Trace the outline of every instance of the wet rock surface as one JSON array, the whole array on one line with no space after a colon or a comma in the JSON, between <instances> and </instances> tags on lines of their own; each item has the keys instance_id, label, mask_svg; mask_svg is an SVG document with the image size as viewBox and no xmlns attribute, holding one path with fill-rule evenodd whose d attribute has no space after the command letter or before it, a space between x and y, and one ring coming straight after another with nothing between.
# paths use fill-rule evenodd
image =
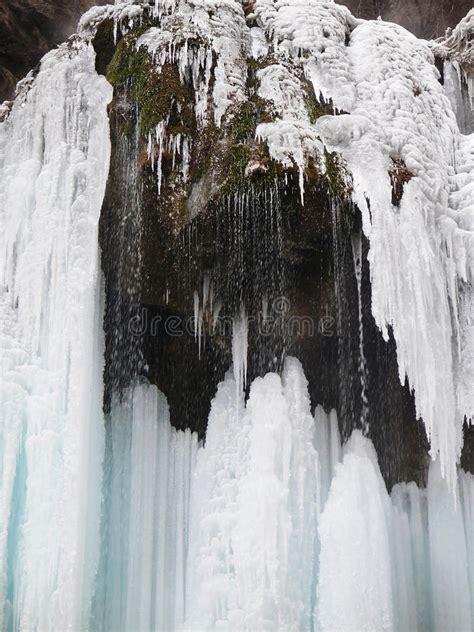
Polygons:
<instances>
[{"instance_id":1,"label":"wet rock surface","mask_svg":"<svg viewBox=\"0 0 474 632\"><path fill-rule=\"evenodd\" d=\"M192 108L192 86L177 79L173 65L165 66L159 77L145 70L152 61L134 47L135 33L126 35L110 58L111 25L106 23L94 42L105 73L116 92L109 109L113 145L111 169L101 220L102 263L106 282L106 394L125 387L138 376L143 375L167 395L173 426L192 429L204 437L212 398L232 363L232 332L242 307L248 320L247 384L270 371L280 371L285 357L292 354L300 359L309 382L312 404L338 409L342 438L347 439L354 428L369 427L388 487L402 480L425 483L428 446L422 423L416 421L414 401L408 387L399 382L395 342L385 342L372 317L367 243L361 235L360 213L350 200L347 183L335 157L327 154L324 174L314 165L306 170L304 206L301 201L297 169L286 169L271 160L264 146L255 140L255 127L266 115L264 103L253 101L252 75L249 71L248 99L234 118L225 118L220 130L211 123L199 132ZM148 135L156 123L147 116L151 103L167 123L161 148L152 151ZM356 268L360 270L360 286L366 363L361 368ZM187 176L183 177L183 153L170 141L180 134L190 139ZM321 117L326 110L313 94L310 110ZM360 239L360 261L355 262L353 242Z\"/></svg>"},{"instance_id":2,"label":"wet rock surface","mask_svg":"<svg viewBox=\"0 0 474 632\"><path fill-rule=\"evenodd\" d=\"M354 15L367 19L376 19L380 16L383 20L397 23L411 31L421 38L430 39L441 37L447 29L456 26L472 7L472 2L467 0L408 0L341 0L340 3L348 7Z\"/></svg>"}]
</instances>

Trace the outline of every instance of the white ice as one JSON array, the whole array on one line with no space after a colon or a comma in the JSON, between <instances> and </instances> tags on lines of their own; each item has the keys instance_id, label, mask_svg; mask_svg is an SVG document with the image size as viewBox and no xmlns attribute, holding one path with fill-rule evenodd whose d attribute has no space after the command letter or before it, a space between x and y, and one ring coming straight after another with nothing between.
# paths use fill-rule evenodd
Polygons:
<instances>
[{"instance_id":1,"label":"white ice","mask_svg":"<svg viewBox=\"0 0 474 632\"><path fill-rule=\"evenodd\" d=\"M109 128L106 107L112 95L110 86L94 69L95 53L89 45L71 43L44 57L37 79L25 81L8 117L0 126L0 221L1 225L0 292L2 366L0 460L0 628L6 630L77 630L87 626L99 553L99 528L104 430L102 414L102 375L103 363L98 226L110 155Z\"/></svg>"}]
</instances>

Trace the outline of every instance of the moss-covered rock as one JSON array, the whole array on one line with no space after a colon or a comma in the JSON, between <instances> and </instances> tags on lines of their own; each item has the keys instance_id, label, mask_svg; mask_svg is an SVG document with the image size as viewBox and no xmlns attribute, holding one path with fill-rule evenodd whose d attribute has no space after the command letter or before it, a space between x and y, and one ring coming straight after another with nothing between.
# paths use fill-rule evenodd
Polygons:
<instances>
[{"instance_id":1,"label":"moss-covered rock","mask_svg":"<svg viewBox=\"0 0 474 632\"><path fill-rule=\"evenodd\" d=\"M118 43L116 51L107 69L107 78L117 91L121 93L129 91L130 97L138 106L140 130L144 137L163 120L169 120L169 133L191 133L194 126L193 105L193 96L191 88L181 82L177 65L165 64L159 71L152 56L144 47L136 48L136 43L141 31L130 33Z\"/></svg>"}]
</instances>

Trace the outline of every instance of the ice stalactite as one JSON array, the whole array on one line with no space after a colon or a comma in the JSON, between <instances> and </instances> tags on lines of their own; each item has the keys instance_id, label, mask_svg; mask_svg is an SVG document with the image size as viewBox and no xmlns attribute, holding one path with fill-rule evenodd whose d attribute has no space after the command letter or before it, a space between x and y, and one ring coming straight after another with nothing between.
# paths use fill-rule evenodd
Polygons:
<instances>
[{"instance_id":1,"label":"ice stalactite","mask_svg":"<svg viewBox=\"0 0 474 632\"><path fill-rule=\"evenodd\" d=\"M186 182L189 174L189 165L191 140L187 136L180 133L167 136L166 131L167 121L163 120L156 126L153 132L149 132L148 139L147 154L151 164L152 170L156 171L158 194L160 194L163 180L163 172L162 168L163 162L163 155L165 152L172 156L172 169L174 172L177 160L180 160L180 172L183 182Z\"/></svg>"},{"instance_id":2,"label":"ice stalactite","mask_svg":"<svg viewBox=\"0 0 474 632\"><path fill-rule=\"evenodd\" d=\"M346 446L343 463L336 471L320 524L321 549L318 588L317 623L322 630L392 630L394 620L390 555L390 500L378 467L375 451L371 443L356 430Z\"/></svg>"},{"instance_id":3,"label":"ice stalactite","mask_svg":"<svg viewBox=\"0 0 474 632\"><path fill-rule=\"evenodd\" d=\"M185 575L188 546L189 509L192 477L198 444L197 435L173 429L170 423L168 405L164 396L156 387L145 382L129 389L121 398L114 398L107 426L108 453L105 473L102 533L102 555L93 618L94 629L108 630L178 630L182 628L184 613Z\"/></svg>"},{"instance_id":4,"label":"ice stalactite","mask_svg":"<svg viewBox=\"0 0 474 632\"><path fill-rule=\"evenodd\" d=\"M224 626L234 629L282 629L286 626L309 630L314 590L315 541L319 501L319 459L314 444L314 421L311 415L306 381L299 362L288 358L282 378L272 373L253 382L247 404L235 400L236 382L230 372L220 387L212 406L205 445L198 453L192 497L185 629L212 630Z\"/></svg>"},{"instance_id":5,"label":"ice stalactite","mask_svg":"<svg viewBox=\"0 0 474 632\"><path fill-rule=\"evenodd\" d=\"M459 126L459 130L464 134L470 134L473 130L472 122L473 116L467 78L458 63L448 60L444 61L444 87Z\"/></svg>"},{"instance_id":6,"label":"ice stalactite","mask_svg":"<svg viewBox=\"0 0 474 632\"><path fill-rule=\"evenodd\" d=\"M342 453L341 440L339 431L337 414L334 409L328 415L321 406L317 406L315 412L315 438L314 442L316 447L320 453L320 468L321 486L320 507L324 508L329 492L330 487L335 471L336 466L340 461L342 457Z\"/></svg>"},{"instance_id":7,"label":"ice stalactite","mask_svg":"<svg viewBox=\"0 0 474 632\"><path fill-rule=\"evenodd\" d=\"M0 525L0 627L5 630L73 630L85 628L88 622L99 552L100 493L104 437L102 402L103 340L101 314L98 223L108 170L110 147L106 107L112 96L109 84L95 73L93 48L83 43L72 42L45 56L35 81L25 81L8 118L0 126L0 206L2 253L0 276L2 323L2 429L0 443L0 475L2 494Z\"/></svg>"},{"instance_id":8,"label":"ice stalactite","mask_svg":"<svg viewBox=\"0 0 474 632\"><path fill-rule=\"evenodd\" d=\"M343 461L337 467L319 528L321 549L315 624L321 630L403 630L471 630L473 612L469 585L472 569L472 547L473 529L469 520L472 514L473 476L460 471L453 490L442 476L439 461L431 465L427 490L418 488L414 483L396 485L389 496L381 477L376 455L371 443L356 431L345 447Z\"/></svg>"},{"instance_id":9,"label":"ice stalactite","mask_svg":"<svg viewBox=\"0 0 474 632\"><path fill-rule=\"evenodd\" d=\"M191 79L194 89L196 118L201 128L208 120L208 95L211 88L211 70L215 58L216 64L213 70L215 80L212 86L212 98L214 106L213 119L218 128L229 106L245 101L246 66L244 61L250 50L250 37L244 27L245 23L242 5L236 2L219 3L218 10L210 12L205 0L196 0L191 9L187 2L170 3L161 1L156 3L155 8L162 15L160 28L153 27L144 33L137 42L137 47L146 47L156 60L158 71L165 63L177 63L179 70L181 81L188 75ZM97 20L93 9L84 16L82 28L88 30L91 20ZM177 20L181 20L186 26L182 33L177 32L176 27ZM126 12L117 14L121 23L128 16ZM103 12L105 18L108 8L97 9Z\"/></svg>"}]
</instances>

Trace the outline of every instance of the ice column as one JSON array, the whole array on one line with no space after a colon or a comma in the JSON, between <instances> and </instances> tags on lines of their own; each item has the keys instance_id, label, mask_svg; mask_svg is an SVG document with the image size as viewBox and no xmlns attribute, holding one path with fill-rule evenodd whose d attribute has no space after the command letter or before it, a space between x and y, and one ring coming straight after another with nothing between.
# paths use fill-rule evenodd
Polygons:
<instances>
[{"instance_id":1,"label":"ice column","mask_svg":"<svg viewBox=\"0 0 474 632\"><path fill-rule=\"evenodd\" d=\"M451 491L442 476L439 460L431 464L429 474L428 493L429 531L431 578L433 595L433 629L437 632L449 630L471 630L471 620L467 549L462 507L460 503L458 485Z\"/></svg>"},{"instance_id":2,"label":"ice column","mask_svg":"<svg viewBox=\"0 0 474 632\"><path fill-rule=\"evenodd\" d=\"M174 430L170 423L168 406L165 396L154 386L144 383L126 392L121 401L115 397L108 425L108 456L104 494L106 511L104 517L101 571L93 623L94 629L115 630L178 630L182 628L184 613L185 574L188 545L190 486L198 444L197 436L189 431L183 432Z\"/></svg>"},{"instance_id":3,"label":"ice column","mask_svg":"<svg viewBox=\"0 0 474 632\"><path fill-rule=\"evenodd\" d=\"M110 147L106 106L113 93L109 84L95 73L93 48L77 41L63 46L43 58L37 78L25 80L8 118L0 126L0 233L1 237L0 278L3 366L0 453L0 628L8 630L79 630L87 625L98 559L100 499L103 446L102 390L102 336L98 234L98 222L108 171Z\"/></svg>"},{"instance_id":4,"label":"ice column","mask_svg":"<svg viewBox=\"0 0 474 632\"><path fill-rule=\"evenodd\" d=\"M236 386L234 377L230 372L219 388L211 410L205 446L199 451L193 485L185 629L212 630L226 625L231 629L309 629L314 589L314 559L319 493L319 459L314 447L314 422L311 416L307 385L300 363L293 359L287 359L282 378L272 373L253 381L247 406L235 398Z\"/></svg>"},{"instance_id":5,"label":"ice column","mask_svg":"<svg viewBox=\"0 0 474 632\"><path fill-rule=\"evenodd\" d=\"M321 546L318 586L318 604L316 610L315 627L322 630L392 630L394 617L392 595L391 562L391 535L390 530L391 504L379 469L373 445L356 430L347 444L342 464L338 465L325 508L320 520L319 530Z\"/></svg>"}]
</instances>

